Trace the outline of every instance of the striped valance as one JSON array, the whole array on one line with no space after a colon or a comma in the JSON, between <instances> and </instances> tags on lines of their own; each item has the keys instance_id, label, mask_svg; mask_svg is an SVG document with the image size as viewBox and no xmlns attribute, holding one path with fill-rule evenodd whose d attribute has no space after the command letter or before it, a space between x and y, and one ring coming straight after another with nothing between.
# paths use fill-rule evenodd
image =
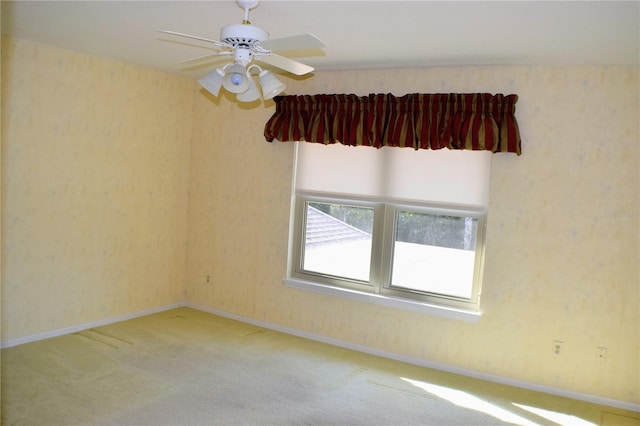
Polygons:
<instances>
[{"instance_id":1,"label":"striped valance","mask_svg":"<svg viewBox=\"0 0 640 426\"><path fill-rule=\"evenodd\" d=\"M275 97L276 111L266 124L264 134L267 141L303 141L327 144L340 143L346 145L410 147L416 149L488 150L494 152L509 152L521 155L521 143L517 121L514 114L518 95L479 94L409 94L398 98L390 94L373 94L362 97L347 94L286 96Z\"/></svg>"}]
</instances>

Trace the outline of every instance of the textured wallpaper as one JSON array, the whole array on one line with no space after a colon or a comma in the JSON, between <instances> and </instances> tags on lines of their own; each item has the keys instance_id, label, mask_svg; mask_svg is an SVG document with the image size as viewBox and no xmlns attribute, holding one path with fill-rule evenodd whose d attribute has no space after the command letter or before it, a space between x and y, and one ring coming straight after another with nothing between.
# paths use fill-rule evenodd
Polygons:
<instances>
[{"instance_id":1,"label":"textured wallpaper","mask_svg":"<svg viewBox=\"0 0 640 426\"><path fill-rule=\"evenodd\" d=\"M23 41L3 39L2 147L3 151L3 272L2 339L7 340L179 302L184 299L185 251L188 175L194 83L184 78L118 62Z\"/></svg>"},{"instance_id":2,"label":"textured wallpaper","mask_svg":"<svg viewBox=\"0 0 640 426\"><path fill-rule=\"evenodd\" d=\"M272 103L239 106L226 93L215 99L198 90L193 81L131 65L22 41L3 40L2 51L2 257L2 340L12 339L187 300L193 303L356 344L457 367L639 404L640 234L639 69L626 67L468 67L316 73L308 78L287 79L287 94L484 92L520 95L516 112L523 140L523 156L499 154L492 159L481 321L473 324L302 291L285 287L294 144L264 142L263 125L274 110ZM562 357L552 355L552 340L565 341ZM607 360L597 360L596 347L607 347Z\"/></svg>"},{"instance_id":3,"label":"textured wallpaper","mask_svg":"<svg viewBox=\"0 0 640 426\"><path fill-rule=\"evenodd\" d=\"M639 341L639 236L640 210L638 69L626 67L466 67L345 72L316 72L313 77L287 81L289 94L346 93L394 93L480 92L518 94L517 115L523 140L523 155L495 154L492 163L482 302L483 317L477 325L287 288L282 281L286 273L293 144L264 142L263 125L273 111L273 106L242 109L228 95L214 100L202 94L196 96L190 208L189 213L188 300L202 305L357 344L458 367L577 392L636 403L640 402ZM552 341L565 341L562 357L552 354ZM598 345L607 348L607 360L599 361L596 355Z\"/></svg>"}]
</instances>

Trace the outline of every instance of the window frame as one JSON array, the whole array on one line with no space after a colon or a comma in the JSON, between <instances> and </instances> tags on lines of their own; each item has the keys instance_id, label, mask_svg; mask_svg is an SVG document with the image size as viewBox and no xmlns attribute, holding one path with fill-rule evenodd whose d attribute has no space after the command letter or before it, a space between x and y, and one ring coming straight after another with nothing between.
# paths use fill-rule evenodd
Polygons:
<instances>
[{"instance_id":1,"label":"window frame","mask_svg":"<svg viewBox=\"0 0 640 426\"><path fill-rule=\"evenodd\" d=\"M345 197L322 195L305 192L296 195L294 218L295 225L292 248L293 269L291 269L291 276L297 278L337 287L343 287L360 291L369 291L373 286L356 279L352 279L344 277L337 277L312 271L307 271L303 269L306 225L306 206L309 202L328 203L346 205L357 207L370 208L374 209L374 217L371 253L369 265L371 266L376 258L380 258L381 241L376 241L382 237L380 231L376 232L376 222L375 217L382 213L383 204L378 202L357 197ZM370 270L369 284L374 272Z\"/></svg>"},{"instance_id":2,"label":"window frame","mask_svg":"<svg viewBox=\"0 0 640 426\"><path fill-rule=\"evenodd\" d=\"M331 294L416 310L440 310L462 313L461 319L476 321L479 317L483 270L487 212L485 207L479 206L444 204L393 199L378 199L371 197L324 193L309 191L295 191L292 208L293 226L289 252L290 262L286 283L294 287L315 290L327 294ZM404 211L409 211L418 213L473 218L477 220L475 252L471 295L469 299L402 288L391 284L391 279L397 214ZM374 214L369 281L365 283L358 280L332 276L313 271L307 271L303 269L307 204L313 202L338 204L358 207L373 208Z\"/></svg>"}]
</instances>

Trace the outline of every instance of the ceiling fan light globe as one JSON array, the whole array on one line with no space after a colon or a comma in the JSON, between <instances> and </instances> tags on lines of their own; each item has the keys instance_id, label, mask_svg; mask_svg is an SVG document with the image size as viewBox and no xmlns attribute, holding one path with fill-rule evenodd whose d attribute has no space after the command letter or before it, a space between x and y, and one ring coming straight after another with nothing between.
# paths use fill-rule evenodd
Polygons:
<instances>
[{"instance_id":1,"label":"ceiling fan light globe","mask_svg":"<svg viewBox=\"0 0 640 426\"><path fill-rule=\"evenodd\" d=\"M199 80L199 84L205 89L213 95L217 97L222 86L224 77L225 76L224 71L220 68L218 68L209 74Z\"/></svg>"},{"instance_id":2,"label":"ceiling fan light globe","mask_svg":"<svg viewBox=\"0 0 640 426\"><path fill-rule=\"evenodd\" d=\"M245 67L239 64L233 64L228 68L225 76L223 80L223 87L228 91L232 93L237 94L246 92L249 88L249 83L248 79L246 75L246 71Z\"/></svg>"},{"instance_id":3,"label":"ceiling fan light globe","mask_svg":"<svg viewBox=\"0 0 640 426\"><path fill-rule=\"evenodd\" d=\"M249 88L246 92L236 95L236 99L241 102L252 102L260 99L261 95L259 90L255 82L252 78L249 78Z\"/></svg>"},{"instance_id":4,"label":"ceiling fan light globe","mask_svg":"<svg viewBox=\"0 0 640 426\"><path fill-rule=\"evenodd\" d=\"M269 71L264 70L259 75L260 84L262 88L263 96L265 100L271 99L286 90L286 85L277 79L275 75Z\"/></svg>"},{"instance_id":5,"label":"ceiling fan light globe","mask_svg":"<svg viewBox=\"0 0 640 426\"><path fill-rule=\"evenodd\" d=\"M230 80L232 84L237 86L242 84L243 82L243 78L242 74L236 73L231 75Z\"/></svg>"}]
</instances>

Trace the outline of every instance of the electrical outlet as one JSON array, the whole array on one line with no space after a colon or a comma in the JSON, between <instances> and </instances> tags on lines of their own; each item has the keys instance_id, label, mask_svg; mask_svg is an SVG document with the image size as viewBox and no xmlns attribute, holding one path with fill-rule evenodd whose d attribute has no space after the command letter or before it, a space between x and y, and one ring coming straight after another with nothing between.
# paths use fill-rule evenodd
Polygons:
<instances>
[{"instance_id":1,"label":"electrical outlet","mask_svg":"<svg viewBox=\"0 0 640 426\"><path fill-rule=\"evenodd\" d=\"M602 362L606 361L607 357L607 348L603 347L597 347L596 350L596 354L598 361Z\"/></svg>"},{"instance_id":2,"label":"electrical outlet","mask_svg":"<svg viewBox=\"0 0 640 426\"><path fill-rule=\"evenodd\" d=\"M552 348L553 350L553 354L556 355L561 355L561 354L563 351L563 347L564 343L563 341L555 340L554 339Z\"/></svg>"}]
</instances>

